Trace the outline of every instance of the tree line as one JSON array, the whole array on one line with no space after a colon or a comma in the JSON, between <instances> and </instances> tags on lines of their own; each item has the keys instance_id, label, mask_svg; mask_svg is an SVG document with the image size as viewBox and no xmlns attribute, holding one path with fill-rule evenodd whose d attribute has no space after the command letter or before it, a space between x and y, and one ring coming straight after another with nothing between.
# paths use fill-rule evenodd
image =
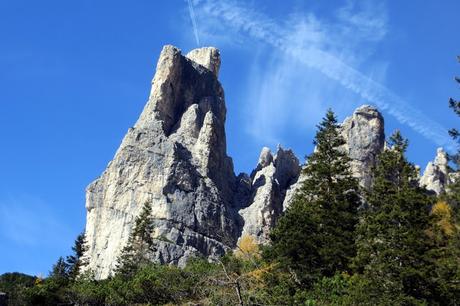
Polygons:
<instances>
[{"instance_id":1,"label":"tree line","mask_svg":"<svg viewBox=\"0 0 460 306\"><path fill-rule=\"evenodd\" d=\"M420 186L418 169L405 157L409 142L397 130L387 140L387 149L381 152L372 171L372 185L369 190L362 189L350 169L350 159L342 147L346 143L340 132L340 126L332 110L328 111L318 126L314 142L316 149L307 159L302 173L305 177L291 204L280 218L270 234L271 243L263 246L257 245L251 236L242 236L236 249L214 262L201 258L195 258L189 261L185 268L155 264L149 257L156 248L151 203L145 203L135 223L127 244L119 258L117 268L107 280L96 280L85 266L84 255L85 247L83 235L78 236L71 256L59 259L46 279L34 278L18 274L6 274L0 277L0 290L10 293L10 305L283 305L458 305L460 301L460 179L453 179L445 192L437 197ZM460 173L460 152L450 155L451 172ZM460 101L451 98L448 106L460 116ZM455 128L448 132L457 141L460 134Z\"/></svg>"}]
</instances>

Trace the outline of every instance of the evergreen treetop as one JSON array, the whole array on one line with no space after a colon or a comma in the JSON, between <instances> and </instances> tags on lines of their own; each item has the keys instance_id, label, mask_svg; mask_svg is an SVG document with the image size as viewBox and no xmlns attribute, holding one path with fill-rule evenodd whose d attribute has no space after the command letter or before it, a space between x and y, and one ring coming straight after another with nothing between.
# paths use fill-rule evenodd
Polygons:
<instances>
[{"instance_id":1,"label":"evergreen treetop","mask_svg":"<svg viewBox=\"0 0 460 306\"><path fill-rule=\"evenodd\" d=\"M356 267L358 272L363 274L369 282L369 292L373 292L377 303L380 296L393 296L396 303L411 303L415 300L423 300L429 298L429 283L431 267L426 256L429 247L426 233L429 226L429 209L433 202L424 189L418 186L416 167L408 162L404 155L408 144L398 131L390 137L390 148L381 153L374 171L374 183L366 198L369 208L363 212L362 219L358 228Z\"/></svg>"},{"instance_id":2,"label":"evergreen treetop","mask_svg":"<svg viewBox=\"0 0 460 306\"><path fill-rule=\"evenodd\" d=\"M360 203L358 192L358 182L352 175L347 154L343 149L345 142L340 133L340 127L333 112L328 110L325 117L319 125L314 142L316 149L307 159L307 163L303 171L305 178L291 205L280 219L271 234L272 247L266 252L266 256L274 258L296 274L298 281L309 286L314 280L321 276L331 276L338 272L349 271L349 260L355 255L354 238L354 232L357 221L357 209Z\"/></svg>"},{"instance_id":3,"label":"evergreen treetop","mask_svg":"<svg viewBox=\"0 0 460 306\"><path fill-rule=\"evenodd\" d=\"M152 235L153 235L154 228L151 203L147 201L143 206L140 214L136 217L134 226L127 243L123 249L119 257L117 266L115 272L122 275L129 276L131 275L141 267L151 262L149 255L156 250Z\"/></svg>"},{"instance_id":4,"label":"evergreen treetop","mask_svg":"<svg viewBox=\"0 0 460 306\"><path fill-rule=\"evenodd\" d=\"M66 257L66 262L69 267L69 277L74 280L78 275L79 273L81 268L86 265L86 261L83 258L84 253L86 250L85 239L85 235L84 233L80 233L77 237L72 248L73 254Z\"/></svg>"}]
</instances>

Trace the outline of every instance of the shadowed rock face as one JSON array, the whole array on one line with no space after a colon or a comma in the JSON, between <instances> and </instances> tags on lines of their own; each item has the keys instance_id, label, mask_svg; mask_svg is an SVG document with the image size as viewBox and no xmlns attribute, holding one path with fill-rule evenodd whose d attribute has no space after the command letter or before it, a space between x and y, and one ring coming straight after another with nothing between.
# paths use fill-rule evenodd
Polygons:
<instances>
[{"instance_id":1,"label":"shadowed rock face","mask_svg":"<svg viewBox=\"0 0 460 306\"><path fill-rule=\"evenodd\" d=\"M274 157L271 152L267 147L262 149L256 169L252 173L250 179L250 190L248 199L245 201L246 205L239 212L244 222L241 237L244 235L249 235L255 238L256 242L261 243L267 243L269 240L269 233L276 223L283 210L283 203L287 190L297 179L300 173L300 167L299 162L291 150L285 150L279 147Z\"/></svg>"},{"instance_id":2,"label":"shadowed rock face","mask_svg":"<svg viewBox=\"0 0 460 306\"><path fill-rule=\"evenodd\" d=\"M98 278L106 278L115 266L116 260L127 240L135 218L145 202L151 202L155 221L158 251L151 254L152 259L162 263L183 265L189 256L200 254L212 258L223 254L227 247L234 247L238 233L233 205L236 183L231 159L226 155L226 140L224 127L226 112L223 90L217 78L220 64L219 51L214 48L205 48L192 51L188 56L183 56L180 50L172 46L165 46L161 52L149 99L139 119L133 128L129 129L113 159L100 177L88 186L86 199L87 217L86 234L88 250L85 256L89 259L89 268L95 271Z\"/></svg>"}]
</instances>

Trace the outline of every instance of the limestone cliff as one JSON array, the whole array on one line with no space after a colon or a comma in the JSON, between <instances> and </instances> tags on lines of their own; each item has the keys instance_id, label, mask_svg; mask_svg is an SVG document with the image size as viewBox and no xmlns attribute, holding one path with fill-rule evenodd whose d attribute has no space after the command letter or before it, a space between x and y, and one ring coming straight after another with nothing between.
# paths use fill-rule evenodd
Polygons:
<instances>
[{"instance_id":1,"label":"limestone cliff","mask_svg":"<svg viewBox=\"0 0 460 306\"><path fill-rule=\"evenodd\" d=\"M183 265L189 256L199 254L212 258L223 254L228 247L233 247L238 236L237 221L233 206L236 183L231 159L226 155L226 140L224 127L226 112L223 89L217 78L220 64L219 51L214 48L204 48L192 51L185 57L180 50L172 46L165 46L161 52L149 99L138 121L127 133L113 159L100 177L88 186L86 198L87 217L86 230L88 268L94 270L98 278L106 278L116 265L116 260L129 235L134 219L145 202L151 202L155 221L158 251L150 255L157 262Z\"/></svg>"},{"instance_id":2,"label":"limestone cliff","mask_svg":"<svg viewBox=\"0 0 460 306\"><path fill-rule=\"evenodd\" d=\"M354 111L353 115L345 119L342 125L342 134L346 142L344 148L348 153L351 160L351 167L354 176L358 178L361 186L367 189L371 186L372 182L371 175L372 167L375 165L378 154L383 150L385 142L384 123L383 117L377 109L368 105L363 105Z\"/></svg>"},{"instance_id":3,"label":"limestone cliff","mask_svg":"<svg viewBox=\"0 0 460 306\"><path fill-rule=\"evenodd\" d=\"M430 161L427 165L424 172L422 177L420 179L420 185L433 192L439 195L440 194L445 191L446 187L450 180L449 175L449 171L447 154L442 148L438 148L436 156L434 161Z\"/></svg>"},{"instance_id":4,"label":"limestone cliff","mask_svg":"<svg viewBox=\"0 0 460 306\"><path fill-rule=\"evenodd\" d=\"M231 158L227 156L225 128L226 110L223 88L218 80L220 65L220 55L217 49L209 47L194 50L184 56L178 48L165 45L159 58L148 101L135 126L129 129L114 157L100 177L88 186L86 197L87 220L86 231L88 269L92 269L98 278L105 278L114 270L120 252L127 242L135 218L145 202L151 202L155 229L154 236L158 250L149 254L152 261L183 266L190 256L200 255L213 259L235 247L238 240L244 235L252 235L258 243L268 243L269 233L282 213L288 206L304 178L299 161L292 151L279 147L273 155L269 148L263 148L256 166L252 173L235 176ZM352 170L363 188L368 188L372 185L371 170L375 164L377 156L385 147L384 121L382 116L374 107L363 105L341 124L341 132L346 141L343 150L347 151L352 160ZM444 151L439 150L436 160L428 165L420 183L438 194L443 191L448 181L447 159Z\"/></svg>"},{"instance_id":5,"label":"limestone cliff","mask_svg":"<svg viewBox=\"0 0 460 306\"><path fill-rule=\"evenodd\" d=\"M288 189L297 179L300 173L300 167L299 162L291 150L285 150L279 147L274 157L268 148L263 148L257 166L250 176L250 197L244 202L248 203L239 212L244 222L241 235L249 235L255 238L256 242L261 243L265 243L269 241L269 232L274 226L277 220L283 211L283 202Z\"/></svg>"}]
</instances>

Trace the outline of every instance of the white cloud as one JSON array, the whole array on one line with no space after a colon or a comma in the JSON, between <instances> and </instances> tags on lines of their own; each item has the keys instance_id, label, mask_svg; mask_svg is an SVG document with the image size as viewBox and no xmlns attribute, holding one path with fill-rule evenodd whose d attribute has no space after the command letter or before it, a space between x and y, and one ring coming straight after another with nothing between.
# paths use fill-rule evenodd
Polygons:
<instances>
[{"instance_id":1,"label":"white cloud","mask_svg":"<svg viewBox=\"0 0 460 306\"><path fill-rule=\"evenodd\" d=\"M352 102L343 101L343 88L360 99L360 103L369 103L375 105L438 145L451 149L456 145L448 136L446 129L434 121L387 88L383 84L386 63L372 64L366 61L373 51L373 47L384 38L387 32L387 18L384 4L376 1L347 1L345 5L332 14L333 19L325 20L310 13L303 16L298 13L291 15L280 23L241 1L229 0L225 1L195 0L196 12L202 26L200 34L206 39L211 38L213 42L220 37L223 42L235 44L245 47L260 45L268 47L273 52L263 70L254 68L248 88L251 106L248 112L247 128L254 137L270 142L277 141L277 131L291 124L296 115L307 110L306 114L315 118L329 106L327 99L335 99L342 100L346 107L357 106ZM342 91L334 95L327 91L334 91L332 84L341 86Z\"/></svg>"}]
</instances>

